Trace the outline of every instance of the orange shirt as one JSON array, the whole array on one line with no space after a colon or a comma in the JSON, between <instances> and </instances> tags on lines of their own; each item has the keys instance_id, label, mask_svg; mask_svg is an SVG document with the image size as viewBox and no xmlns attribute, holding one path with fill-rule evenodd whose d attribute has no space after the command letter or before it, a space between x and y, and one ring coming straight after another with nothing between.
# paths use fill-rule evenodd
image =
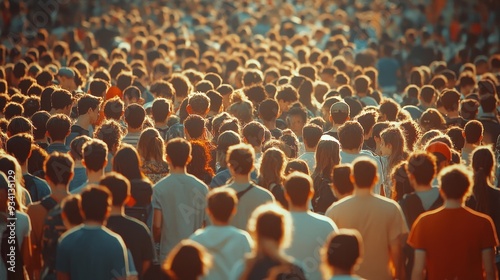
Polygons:
<instances>
[{"instance_id":1,"label":"orange shirt","mask_svg":"<svg viewBox=\"0 0 500 280\"><path fill-rule=\"evenodd\" d=\"M442 207L432 211L426 212L419 217L414 224L408 239L408 244L418 250L424 250L426 253L426 258L427 280L437 279L441 280L446 279L483 279L482 258L482 249L495 247L498 243L496 232L491 218L466 207L454 209L447 209Z\"/></svg>"}]
</instances>

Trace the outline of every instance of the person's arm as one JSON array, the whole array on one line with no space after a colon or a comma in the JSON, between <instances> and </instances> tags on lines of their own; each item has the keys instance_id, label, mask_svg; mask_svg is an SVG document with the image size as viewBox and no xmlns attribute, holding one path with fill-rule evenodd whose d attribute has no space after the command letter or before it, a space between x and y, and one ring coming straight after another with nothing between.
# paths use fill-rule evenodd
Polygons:
<instances>
[{"instance_id":1,"label":"person's arm","mask_svg":"<svg viewBox=\"0 0 500 280\"><path fill-rule=\"evenodd\" d=\"M495 256L493 248L489 248L482 250L482 261L484 269L486 274L486 278L485 279L489 280L493 280L498 279L497 270L495 264Z\"/></svg>"},{"instance_id":2,"label":"person's arm","mask_svg":"<svg viewBox=\"0 0 500 280\"><path fill-rule=\"evenodd\" d=\"M395 276L394 274L395 279L404 279L404 273L402 257L402 244L406 239L407 234L403 234L391 242L390 247L390 255L393 265L395 272Z\"/></svg>"},{"instance_id":3,"label":"person's arm","mask_svg":"<svg viewBox=\"0 0 500 280\"><path fill-rule=\"evenodd\" d=\"M57 275L57 280L70 280L70 277L68 273L60 272L58 270Z\"/></svg>"},{"instance_id":4,"label":"person's arm","mask_svg":"<svg viewBox=\"0 0 500 280\"><path fill-rule=\"evenodd\" d=\"M142 275L143 273L142 277L144 274L145 273L146 273L150 267L152 262L150 261L152 260L144 260L142 266Z\"/></svg>"},{"instance_id":5,"label":"person's arm","mask_svg":"<svg viewBox=\"0 0 500 280\"><path fill-rule=\"evenodd\" d=\"M424 280L425 278L424 269L425 271L425 266L426 252L423 250L416 249L414 255L414 261L412 273L411 278L413 280Z\"/></svg>"},{"instance_id":6,"label":"person's arm","mask_svg":"<svg viewBox=\"0 0 500 280\"><path fill-rule=\"evenodd\" d=\"M153 222L153 237L155 242L160 242L161 238L161 232L163 219L161 210L159 209L154 209Z\"/></svg>"}]
</instances>

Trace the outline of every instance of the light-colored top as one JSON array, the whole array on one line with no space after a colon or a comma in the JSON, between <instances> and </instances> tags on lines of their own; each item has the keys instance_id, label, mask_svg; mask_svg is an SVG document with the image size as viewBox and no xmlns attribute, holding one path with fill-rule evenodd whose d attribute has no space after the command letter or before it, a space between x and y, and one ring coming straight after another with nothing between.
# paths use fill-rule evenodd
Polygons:
<instances>
[{"instance_id":1,"label":"light-colored top","mask_svg":"<svg viewBox=\"0 0 500 280\"><path fill-rule=\"evenodd\" d=\"M315 152L305 152L298 158L305 161L309 168L310 173L311 175L314 171L315 165L316 164L315 159Z\"/></svg>"},{"instance_id":2,"label":"light-colored top","mask_svg":"<svg viewBox=\"0 0 500 280\"><path fill-rule=\"evenodd\" d=\"M299 212L291 211L290 213L292 218L293 228L291 242L290 246L285 251L287 255L292 256L298 261L302 263L305 275L310 280L319 280L324 279L321 272L321 256L320 251L329 235L334 231L338 231L338 228L332 220L325 216L314 213L310 211L306 212Z\"/></svg>"},{"instance_id":3,"label":"light-colored top","mask_svg":"<svg viewBox=\"0 0 500 280\"><path fill-rule=\"evenodd\" d=\"M169 175L158 182L153 189L153 197L152 204L154 209L161 210L163 218L161 231L160 252L160 261L163 262L166 258L169 252L182 240L187 238L203 225L208 220L205 212L206 204L206 196L208 192L207 186L201 181L195 177L189 174L178 174L174 173Z\"/></svg>"},{"instance_id":4,"label":"light-colored top","mask_svg":"<svg viewBox=\"0 0 500 280\"><path fill-rule=\"evenodd\" d=\"M204 229L197 230L190 238L205 247L213 258L211 268L206 276L201 279L211 280L229 279L231 271L238 261L244 258L244 255L250 252L253 245L253 242L249 234L232 226L209 226Z\"/></svg>"},{"instance_id":5,"label":"light-colored top","mask_svg":"<svg viewBox=\"0 0 500 280\"><path fill-rule=\"evenodd\" d=\"M141 133L142 132L129 132L122 140L123 143L126 143L131 145L137 148L137 146Z\"/></svg>"},{"instance_id":6,"label":"light-colored top","mask_svg":"<svg viewBox=\"0 0 500 280\"><path fill-rule=\"evenodd\" d=\"M16 216L17 220L15 222L15 233L17 241L17 247L20 253L24 239L30 235L31 230L31 226L30 221L28 216L22 212L16 211ZM7 268L4 262L0 260L0 279L7 279ZM11 230L7 226L7 224L2 224L0 227L0 236L2 236L5 230ZM0 214L5 216L5 213ZM1 248L1 241L0 243L0 250Z\"/></svg>"},{"instance_id":7,"label":"light-colored top","mask_svg":"<svg viewBox=\"0 0 500 280\"><path fill-rule=\"evenodd\" d=\"M376 156L378 157L373 156L370 152L365 150L361 150L359 154L353 154L347 153L341 150L340 153L341 160L341 164L352 164L357 158L362 157L367 157L374 160L377 164L377 170L379 178L379 182L375 185L374 192L376 194L380 194L381 188L383 184L384 172L380 157Z\"/></svg>"},{"instance_id":8,"label":"light-colored top","mask_svg":"<svg viewBox=\"0 0 500 280\"><path fill-rule=\"evenodd\" d=\"M390 268L390 244L400 238L402 234L408 233L408 229L401 209L397 203L389 199L372 193L367 190L355 190L355 194L347 197L335 203L327 210L326 215L336 223L339 228L349 228L358 230L363 238L364 248L363 260L359 268L356 273L363 277L370 279L392 279Z\"/></svg>"}]
</instances>

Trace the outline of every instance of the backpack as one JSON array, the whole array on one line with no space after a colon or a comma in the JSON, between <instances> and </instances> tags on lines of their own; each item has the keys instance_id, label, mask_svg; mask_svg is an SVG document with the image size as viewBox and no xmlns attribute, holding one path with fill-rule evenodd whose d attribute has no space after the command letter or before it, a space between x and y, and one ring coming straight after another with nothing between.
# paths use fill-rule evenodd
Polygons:
<instances>
[{"instance_id":1,"label":"backpack","mask_svg":"<svg viewBox=\"0 0 500 280\"><path fill-rule=\"evenodd\" d=\"M61 205L50 196L43 199L40 203L48 211L44 223L42 236L41 251L44 263L42 270L42 274L41 279L56 279L56 273L55 269L56 259L56 253L59 237L66 231L66 227L64 225L61 214L62 210Z\"/></svg>"},{"instance_id":2,"label":"backpack","mask_svg":"<svg viewBox=\"0 0 500 280\"><path fill-rule=\"evenodd\" d=\"M315 192L313 197L312 204L313 208L316 213L324 214L330 205L338 199L335 197L331 188L331 180L327 179L322 176L317 176L314 180L314 186Z\"/></svg>"}]
</instances>

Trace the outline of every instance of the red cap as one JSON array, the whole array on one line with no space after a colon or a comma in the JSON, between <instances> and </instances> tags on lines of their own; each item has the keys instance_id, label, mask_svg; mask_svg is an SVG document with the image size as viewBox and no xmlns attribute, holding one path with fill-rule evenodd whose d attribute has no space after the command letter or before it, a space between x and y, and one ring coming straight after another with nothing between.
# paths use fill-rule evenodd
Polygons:
<instances>
[{"instance_id":1,"label":"red cap","mask_svg":"<svg viewBox=\"0 0 500 280\"><path fill-rule=\"evenodd\" d=\"M451 161L452 153L451 155L451 150L445 143L441 142L435 142L427 146L426 151L435 154L433 153L438 153L444 156L447 160L447 161Z\"/></svg>"}]
</instances>

